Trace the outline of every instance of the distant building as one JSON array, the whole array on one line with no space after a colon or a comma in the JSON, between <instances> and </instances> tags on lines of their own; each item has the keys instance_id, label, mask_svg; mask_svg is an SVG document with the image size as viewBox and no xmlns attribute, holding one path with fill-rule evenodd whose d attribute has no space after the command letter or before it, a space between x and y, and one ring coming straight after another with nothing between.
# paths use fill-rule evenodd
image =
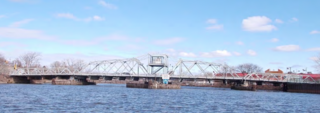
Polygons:
<instances>
[{"instance_id":1,"label":"distant building","mask_svg":"<svg viewBox=\"0 0 320 113\"><path fill-rule=\"evenodd\" d=\"M264 72L267 73L274 73L283 74L283 71L279 69L277 70L279 71L270 71L270 69L268 69Z\"/></svg>"}]
</instances>

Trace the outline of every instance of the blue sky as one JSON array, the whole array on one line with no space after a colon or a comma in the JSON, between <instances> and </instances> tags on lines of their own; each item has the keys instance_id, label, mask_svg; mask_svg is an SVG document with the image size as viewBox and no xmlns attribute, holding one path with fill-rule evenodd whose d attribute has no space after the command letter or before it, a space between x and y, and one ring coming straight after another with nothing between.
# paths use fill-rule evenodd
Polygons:
<instances>
[{"instance_id":1,"label":"blue sky","mask_svg":"<svg viewBox=\"0 0 320 113\"><path fill-rule=\"evenodd\" d=\"M287 66L295 70L307 69L314 72L316 63L314 61L320 52L320 15L316 14L320 11L320 1L316 0L305 1L277 0L253 1L255 0L238 1L226 0L222 1L204 0L199 1L191 0L159 0L155 1L143 0L84 0L80 1L72 0L0 0L0 53L4 54L8 59L13 59L26 52L31 51L42 52L41 62L46 65L56 60L60 60L68 58L83 59L87 61L102 60L133 57L149 53L162 53L170 55L170 59L174 62L179 58L209 61L220 63L224 62L230 65L235 66L244 63L253 63L261 66L265 70L270 68L272 70L281 69L286 71Z\"/></svg>"}]
</instances>

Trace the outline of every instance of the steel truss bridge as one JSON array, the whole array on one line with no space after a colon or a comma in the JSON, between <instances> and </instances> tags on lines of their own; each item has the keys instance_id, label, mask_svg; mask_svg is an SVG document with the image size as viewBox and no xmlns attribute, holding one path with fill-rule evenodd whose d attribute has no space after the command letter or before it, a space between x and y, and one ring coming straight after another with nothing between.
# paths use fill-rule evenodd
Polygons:
<instances>
[{"instance_id":1,"label":"steel truss bridge","mask_svg":"<svg viewBox=\"0 0 320 113\"><path fill-rule=\"evenodd\" d=\"M184 60L180 59L174 66L169 65L167 55L151 55L146 55L134 58L120 59L97 61L91 62L87 64L80 68L78 67L68 67L40 68L19 68L11 72L10 76L94 76L129 77L156 77L160 78L162 74L166 74L170 73L171 78L190 79L225 80L231 80L254 81L268 82L299 83L305 83L320 84L320 80L314 79L310 75L304 74L286 74L264 73L256 73L242 74L236 73L236 70L229 70L227 73L224 69L229 68L224 65L211 62L200 61L196 60Z\"/></svg>"}]
</instances>

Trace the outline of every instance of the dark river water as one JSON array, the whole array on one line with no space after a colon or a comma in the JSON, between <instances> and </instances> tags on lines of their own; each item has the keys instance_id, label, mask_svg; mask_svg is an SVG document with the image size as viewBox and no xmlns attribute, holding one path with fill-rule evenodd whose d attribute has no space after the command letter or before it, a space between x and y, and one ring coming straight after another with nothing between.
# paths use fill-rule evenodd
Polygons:
<instances>
[{"instance_id":1,"label":"dark river water","mask_svg":"<svg viewBox=\"0 0 320 113\"><path fill-rule=\"evenodd\" d=\"M260 91L239 91L222 88L200 87L182 87L182 89L161 90L149 89L126 88L125 85L113 84L101 84L94 86L59 85L36 85L14 84L0 84L0 113L23 113L27 112L36 113L44 113L56 112L54 113L69 112L73 113L80 112L86 113L91 112L114 112L118 113L143 112L147 113L156 112L182 113L195 112L201 113L230 112L237 112L241 113L246 112L277 112L286 112L290 113L294 112L298 113L305 112L320 113L320 94L295 93Z\"/></svg>"}]
</instances>

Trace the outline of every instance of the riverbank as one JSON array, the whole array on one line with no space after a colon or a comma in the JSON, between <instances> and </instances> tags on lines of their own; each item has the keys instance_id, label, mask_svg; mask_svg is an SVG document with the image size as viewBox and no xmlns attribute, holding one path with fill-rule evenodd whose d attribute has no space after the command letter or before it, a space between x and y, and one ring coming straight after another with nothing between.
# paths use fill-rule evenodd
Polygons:
<instances>
[{"instance_id":1,"label":"riverbank","mask_svg":"<svg viewBox=\"0 0 320 113\"><path fill-rule=\"evenodd\" d=\"M7 75L0 75L0 84L7 84L8 80L9 80L9 76Z\"/></svg>"}]
</instances>

